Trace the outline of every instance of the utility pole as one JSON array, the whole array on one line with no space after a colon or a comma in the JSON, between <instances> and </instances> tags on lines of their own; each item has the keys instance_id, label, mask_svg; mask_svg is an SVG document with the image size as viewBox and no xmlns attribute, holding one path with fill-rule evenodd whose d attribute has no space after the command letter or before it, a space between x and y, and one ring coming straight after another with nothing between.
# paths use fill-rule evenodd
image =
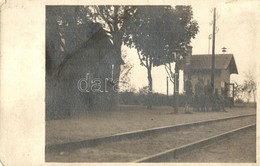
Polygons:
<instances>
[{"instance_id":1,"label":"utility pole","mask_svg":"<svg viewBox=\"0 0 260 166\"><path fill-rule=\"evenodd\" d=\"M210 54L210 46L211 34L210 34L208 38L209 39L208 48L208 54Z\"/></svg>"},{"instance_id":2,"label":"utility pole","mask_svg":"<svg viewBox=\"0 0 260 166\"><path fill-rule=\"evenodd\" d=\"M214 82L215 66L215 36L216 20L216 8L214 8L213 19L213 31L212 36L213 34L212 43L212 63L211 78L211 84L214 91Z\"/></svg>"},{"instance_id":3,"label":"utility pole","mask_svg":"<svg viewBox=\"0 0 260 166\"><path fill-rule=\"evenodd\" d=\"M175 100L174 107L174 112L177 113L178 113L179 97L179 56L181 55L177 55L180 53L176 52L176 58L175 67L174 82L174 102Z\"/></svg>"}]
</instances>

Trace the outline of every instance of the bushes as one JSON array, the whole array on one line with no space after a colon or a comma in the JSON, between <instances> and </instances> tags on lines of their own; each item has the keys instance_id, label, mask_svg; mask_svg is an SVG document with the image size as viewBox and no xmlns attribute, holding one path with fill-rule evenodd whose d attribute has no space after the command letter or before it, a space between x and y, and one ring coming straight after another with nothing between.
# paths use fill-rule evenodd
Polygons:
<instances>
[{"instance_id":1,"label":"bushes","mask_svg":"<svg viewBox=\"0 0 260 166\"><path fill-rule=\"evenodd\" d=\"M144 94L137 93L131 92L123 92L119 94L119 103L123 105L147 105L148 96ZM167 95L157 93L153 93L152 100L152 104L155 106L173 106L173 96L168 96L167 98ZM185 96L183 95L179 95L179 106L182 107L184 106L185 102Z\"/></svg>"},{"instance_id":2,"label":"bushes","mask_svg":"<svg viewBox=\"0 0 260 166\"><path fill-rule=\"evenodd\" d=\"M241 99L239 98L235 100L235 103L239 104L243 104L245 102Z\"/></svg>"}]
</instances>

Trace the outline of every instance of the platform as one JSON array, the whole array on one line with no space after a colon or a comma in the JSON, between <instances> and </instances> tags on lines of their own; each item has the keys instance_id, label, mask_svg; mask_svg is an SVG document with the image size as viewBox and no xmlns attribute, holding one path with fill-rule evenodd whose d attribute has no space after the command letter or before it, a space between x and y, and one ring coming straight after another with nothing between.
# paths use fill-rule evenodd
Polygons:
<instances>
[{"instance_id":1,"label":"platform","mask_svg":"<svg viewBox=\"0 0 260 166\"><path fill-rule=\"evenodd\" d=\"M46 121L46 145L50 145L83 140L115 134L125 132L140 130L170 125L174 125L184 123L194 122L204 120L216 119L221 118L238 115L243 115L257 112L255 108L247 107L234 107L231 109L227 109L228 112L194 112L190 114L186 114L183 108L180 108L179 114L173 114L173 107L155 107L151 110L147 110L144 106L120 106L119 110L115 111L96 111L81 113L80 115L76 115L70 118L59 120L50 120Z\"/></svg>"}]
</instances>

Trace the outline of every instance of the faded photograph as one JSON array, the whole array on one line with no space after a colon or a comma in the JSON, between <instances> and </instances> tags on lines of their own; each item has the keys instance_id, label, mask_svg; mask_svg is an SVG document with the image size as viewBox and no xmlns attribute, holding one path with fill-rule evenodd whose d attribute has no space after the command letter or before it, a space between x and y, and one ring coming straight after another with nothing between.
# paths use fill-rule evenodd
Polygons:
<instances>
[{"instance_id":1,"label":"faded photograph","mask_svg":"<svg viewBox=\"0 0 260 166\"><path fill-rule=\"evenodd\" d=\"M256 109L257 105L256 96L256 52L254 43L256 14L250 10L250 4L241 2L237 4L229 3L221 4L212 8L206 1L205 4L156 6L151 5L135 6L103 5L97 6L46 6L46 38L45 117L45 162L73 163L78 162L129 162L133 163L150 162L181 163L185 162L226 163L256 163Z\"/></svg>"}]
</instances>

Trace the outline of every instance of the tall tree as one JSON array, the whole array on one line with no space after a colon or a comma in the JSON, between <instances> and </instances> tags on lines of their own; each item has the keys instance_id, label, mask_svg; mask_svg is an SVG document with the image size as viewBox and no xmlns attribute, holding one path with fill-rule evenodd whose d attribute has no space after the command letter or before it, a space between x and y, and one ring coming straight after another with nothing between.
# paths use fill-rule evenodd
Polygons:
<instances>
[{"instance_id":1,"label":"tall tree","mask_svg":"<svg viewBox=\"0 0 260 166\"><path fill-rule=\"evenodd\" d=\"M175 41L171 46L173 50L173 55L169 56L174 58L170 59L169 59L165 61L164 62L165 68L167 73L169 76L170 80L174 83L174 78L173 80L172 74L174 73L173 70L172 63L177 61L178 60L182 60L183 57L187 55L188 48L190 44L192 38L195 38L195 36L198 32L199 27L198 26L197 22L193 19L193 14L192 7L190 6L176 6L174 10L174 14L176 18L179 21L175 24L180 25L177 27L178 29L174 35Z\"/></svg>"},{"instance_id":2,"label":"tall tree","mask_svg":"<svg viewBox=\"0 0 260 166\"><path fill-rule=\"evenodd\" d=\"M179 74L180 66L183 65L183 61L190 50L189 46L191 41L191 38L195 38L195 36L198 32L198 28L199 28L197 23L193 18L193 14L191 6L176 6L175 9L175 15L181 26L178 27L180 32L184 35L178 36L177 36L176 40L180 42L177 42L172 45L174 49L173 52L174 52L173 61L169 60L164 62L164 65L171 82L174 84L174 106L176 114L178 111L179 85ZM172 65L174 61L174 67L173 69Z\"/></svg>"},{"instance_id":3,"label":"tall tree","mask_svg":"<svg viewBox=\"0 0 260 166\"><path fill-rule=\"evenodd\" d=\"M185 47L190 44L190 39L195 36L198 31L198 26L196 21L192 20L192 10L190 6L178 6L174 8L170 6L142 6L137 8L134 19L130 20L131 24L126 27L126 33L125 44L129 46L137 49L137 53L139 57L141 65L147 69L149 91L148 96L148 103L147 108L150 109L152 108L151 100L153 87L152 72L152 67L162 65L166 63L170 63L177 60L173 53L177 51L175 49L180 49L185 50Z\"/></svg>"},{"instance_id":4,"label":"tall tree","mask_svg":"<svg viewBox=\"0 0 260 166\"><path fill-rule=\"evenodd\" d=\"M124 62L121 55L121 48L123 43L124 31L125 27L129 24L129 20L133 17L136 9L136 7L132 6L120 6L109 5L105 6L90 6L86 7L87 11L87 17L91 19L93 22L97 22L101 24L102 24L102 26L106 31L110 38L114 46L114 54L115 58L114 71L114 78L119 78L121 65L125 63Z\"/></svg>"},{"instance_id":5,"label":"tall tree","mask_svg":"<svg viewBox=\"0 0 260 166\"><path fill-rule=\"evenodd\" d=\"M102 25L103 29L105 29L107 34L112 42L113 46L113 50L111 50L114 57L113 72L113 76L112 76L114 80L119 80L120 78L120 73L121 67L124 63L121 53L121 49L123 42L124 35L124 31L125 27L129 24L129 21L134 15L136 8L135 6L120 6L108 5L106 6L86 6L87 13L86 16L91 20L94 22L99 23ZM118 104L118 94L114 92L114 99L113 104L116 105Z\"/></svg>"}]
</instances>

